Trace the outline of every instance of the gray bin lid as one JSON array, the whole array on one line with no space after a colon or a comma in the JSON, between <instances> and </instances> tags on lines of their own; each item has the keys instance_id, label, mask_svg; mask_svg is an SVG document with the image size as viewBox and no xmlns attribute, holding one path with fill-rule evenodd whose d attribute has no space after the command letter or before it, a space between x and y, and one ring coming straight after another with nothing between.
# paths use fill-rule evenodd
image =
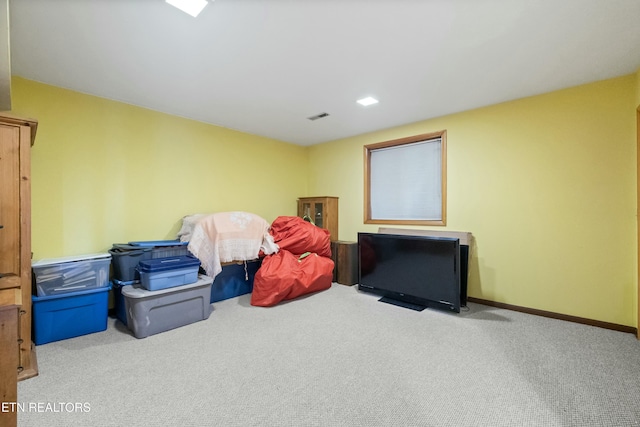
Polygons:
<instances>
[{"instance_id":1,"label":"gray bin lid","mask_svg":"<svg viewBox=\"0 0 640 427\"><path fill-rule=\"evenodd\" d=\"M187 290L212 284L213 280L210 276L200 275L198 277L198 281L193 283L154 291L150 291L143 288L139 285L123 286L121 290L122 295L126 297L140 299L142 298L155 297L159 295L168 294Z\"/></svg>"}]
</instances>

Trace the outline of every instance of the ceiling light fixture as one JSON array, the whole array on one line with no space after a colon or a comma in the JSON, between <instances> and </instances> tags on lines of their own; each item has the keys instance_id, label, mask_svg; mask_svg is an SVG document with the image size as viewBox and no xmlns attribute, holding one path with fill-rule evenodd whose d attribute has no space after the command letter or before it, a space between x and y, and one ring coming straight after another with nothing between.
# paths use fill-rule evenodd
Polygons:
<instances>
[{"instance_id":1,"label":"ceiling light fixture","mask_svg":"<svg viewBox=\"0 0 640 427\"><path fill-rule=\"evenodd\" d=\"M372 97L367 97L365 98L364 98L357 100L357 104L358 103L364 106L367 106L375 104L379 102L378 100Z\"/></svg>"},{"instance_id":2,"label":"ceiling light fixture","mask_svg":"<svg viewBox=\"0 0 640 427\"><path fill-rule=\"evenodd\" d=\"M173 6L194 17L197 17L198 15L204 8L208 4L207 0L166 0L166 4L167 3Z\"/></svg>"}]
</instances>

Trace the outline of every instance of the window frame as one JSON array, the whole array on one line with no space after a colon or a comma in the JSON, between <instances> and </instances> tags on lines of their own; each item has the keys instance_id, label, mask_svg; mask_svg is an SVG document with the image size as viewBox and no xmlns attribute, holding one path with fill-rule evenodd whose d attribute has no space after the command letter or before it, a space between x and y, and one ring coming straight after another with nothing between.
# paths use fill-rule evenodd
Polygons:
<instances>
[{"instance_id":1,"label":"window frame","mask_svg":"<svg viewBox=\"0 0 640 427\"><path fill-rule=\"evenodd\" d=\"M446 195L447 183L447 169L446 130L433 132L392 140L371 144L364 146L364 224L371 224L421 225L428 226L446 226L446 222L447 212L446 207L447 193ZM371 155L375 150L392 147L397 147L431 140L440 139L441 149L441 177L440 181L441 191L441 218L437 220L429 219L380 219L372 218L371 209Z\"/></svg>"}]
</instances>

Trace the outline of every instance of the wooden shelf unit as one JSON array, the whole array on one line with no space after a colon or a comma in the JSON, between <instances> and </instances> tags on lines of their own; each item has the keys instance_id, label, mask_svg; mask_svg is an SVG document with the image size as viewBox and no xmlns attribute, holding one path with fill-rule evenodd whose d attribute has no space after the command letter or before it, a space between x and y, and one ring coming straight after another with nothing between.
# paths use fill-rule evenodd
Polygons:
<instances>
[{"instance_id":1,"label":"wooden shelf unit","mask_svg":"<svg viewBox=\"0 0 640 427\"><path fill-rule=\"evenodd\" d=\"M324 197L302 197L298 199L298 216L304 218L306 214L315 225L328 230L330 234L330 240L334 241L338 240L338 197L322 196Z\"/></svg>"}]
</instances>

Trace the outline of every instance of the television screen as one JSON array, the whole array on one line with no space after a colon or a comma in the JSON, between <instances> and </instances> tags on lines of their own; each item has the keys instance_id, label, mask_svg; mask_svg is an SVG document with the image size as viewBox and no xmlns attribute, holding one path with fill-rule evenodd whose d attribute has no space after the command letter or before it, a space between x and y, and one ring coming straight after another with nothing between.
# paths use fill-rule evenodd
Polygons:
<instances>
[{"instance_id":1,"label":"television screen","mask_svg":"<svg viewBox=\"0 0 640 427\"><path fill-rule=\"evenodd\" d=\"M382 301L394 303L416 309L431 307L459 312L461 296L460 289L460 244L457 238L400 235L369 233L358 233L359 269L359 290L377 293L383 297Z\"/></svg>"}]
</instances>

